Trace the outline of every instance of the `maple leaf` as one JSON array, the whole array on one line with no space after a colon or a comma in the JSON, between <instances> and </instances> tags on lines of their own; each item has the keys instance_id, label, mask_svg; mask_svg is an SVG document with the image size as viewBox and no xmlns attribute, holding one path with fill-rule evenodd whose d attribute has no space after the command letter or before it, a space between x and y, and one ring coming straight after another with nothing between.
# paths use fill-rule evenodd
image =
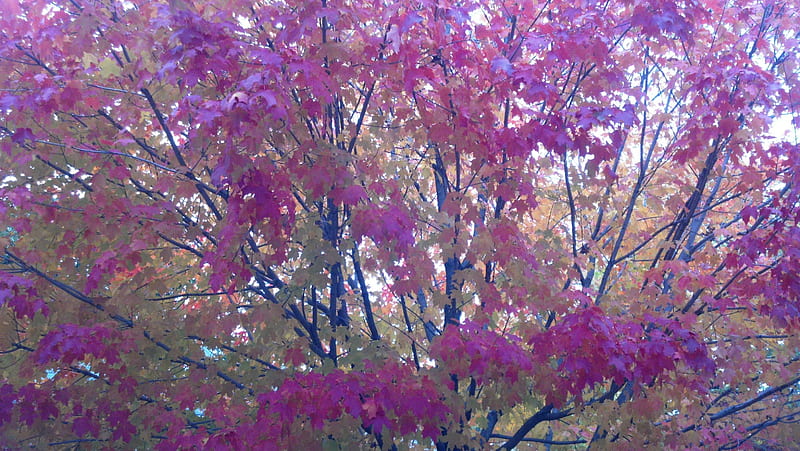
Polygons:
<instances>
[{"instance_id":1,"label":"maple leaf","mask_svg":"<svg viewBox=\"0 0 800 451\"><path fill-rule=\"evenodd\" d=\"M29 128L18 128L11 136L12 141L20 146L25 145L26 141L31 141L36 140L32 130Z\"/></svg>"},{"instance_id":2,"label":"maple leaf","mask_svg":"<svg viewBox=\"0 0 800 451\"><path fill-rule=\"evenodd\" d=\"M17 397L13 385L5 383L0 388L0 399L3 403L0 403L0 426L5 423L11 421L14 409L13 407Z\"/></svg>"},{"instance_id":3,"label":"maple leaf","mask_svg":"<svg viewBox=\"0 0 800 451\"><path fill-rule=\"evenodd\" d=\"M95 421L93 421L93 412L90 408L82 415L74 419L72 425L72 429L77 437L84 437L88 435L94 437L98 437L100 425Z\"/></svg>"},{"instance_id":4,"label":"maple leaf","mask_svg":"<svg viewBox=\"0 0 800 451\"><path fill-rule=\"evenodd\" d=\"M306 359L305 353L301 349L297 348L292 348L287 350L285 360L292 365L295 366L305 363Z\"/></svg>"},{"instance_id":5,"label":"maple leaf","mask_svg":"<svg viewBox=\"0 0 800 451\"><path fill-rule=\"evenodd\" d=\"M136 428L129 420L130 413L126 410L119 410L109 413L108 418L109 423L112 429L112 440L120 440L124 442L129 442L131 438L136 432Z\"/></svg>"},{"instance_id":6,"label":"maple leaf","mask_svg":"<svg viewBox=\"0 0 800 451\"><path fill-rule=\"evenodd\" d=\"M497 55L491 62L491 67L492 71L496 72L501 71L508 75L513 75L513 68L511 64L507 58L501 55Z\"/></svg>"}]
</instances>

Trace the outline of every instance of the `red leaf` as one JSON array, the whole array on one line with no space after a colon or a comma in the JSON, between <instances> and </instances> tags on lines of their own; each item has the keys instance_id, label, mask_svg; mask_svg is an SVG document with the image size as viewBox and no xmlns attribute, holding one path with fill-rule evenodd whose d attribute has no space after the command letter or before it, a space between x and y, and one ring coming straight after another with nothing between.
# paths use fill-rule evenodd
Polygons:
<instances>
[{"instance_id":1,"label":"red leaf","mask_svg":"<svg viewBox=\"0 0 800 451\"><path fill-rule=\"evenodd\" d=\"M719 125L719 132L723 137L733 133L740 127L740 123L737 119L728 117L729 118L724 118L720 120Z\"/></svg>"},{"instance_id":2,"label":"red leaf","mask_svg":"<svg viewBox=\"0 0 800 451\"><path fill-rule=\"evenodd\" d=\"M11 140L15 143L21 146L25 145L26 141L31 141L35 140L35 136L30 128L19 128L11 135Z\"/></svg>"},{"instance_id":3,"label":"red leaf","mask_svg":"<svg viewBox=\"0 0 800 451\"><path fill-rule=\"evenodd\" d=\"M749 205L743 209L742 208L741 215L742 219L747 226L751 219L758 216L758 210L754 205Z\"/></svg>"},{"instance_id":4,"label":"red leaf","mask_svg":"<svg viewBox=\"0 0 800 451\"><path fill-rule=\"evenodd\" d=\"M124 442L130 442L131 438L136 434L137 429L129 420L130 412L126 410L118 410L111 412L108 416L108 420L112 430L112 434L111 436L113 440L120 440Z\"/></svg>"},{"instance_id":5,"label":"red leaf","mask_svg":"<svg viewBox=\"0 0 800 451\"><path fill-rule=\"evenodd\" d=\"M118 165L112 168L109 172L109 178L117 180L126 180L130 177L130 173L129 169L125 166Z\"/></svg>"},{"instance_id":6,"label":"red leaf","mask_svg":"<svg viewBox=\"0 0 800 451\"><path fill-rule=\"evenodd\" d=\"M507 75L512 75L514 71L512 66L510 62L506 57L502 55L498 55L492 60L491 65L491 71L496 72L502 71Z\"/></svg>"},{"instance_id":7,"label":"red leaf","mask_svg":"<svg viewBox=\"0 0 800 451\"><path fill-rule=\"evenodd\" d=\"M305 353L300 348L294 347L287 350L285 357L286 362L294 366L298 366L306 362L306 357Z\"/></svg>"},{"instance_id":8,"label":"red leaf","mask_svg":"<svg viewBox=\"0 0 800 451\"><path fill-rule=\"evenodd\" d=\"M360 185L352 185L342 189L338 188L331 190L329 194L331 198L338 202L348 205L357 205L360 201L368 199L367 191Z\"/></svg>"}]
</instances>

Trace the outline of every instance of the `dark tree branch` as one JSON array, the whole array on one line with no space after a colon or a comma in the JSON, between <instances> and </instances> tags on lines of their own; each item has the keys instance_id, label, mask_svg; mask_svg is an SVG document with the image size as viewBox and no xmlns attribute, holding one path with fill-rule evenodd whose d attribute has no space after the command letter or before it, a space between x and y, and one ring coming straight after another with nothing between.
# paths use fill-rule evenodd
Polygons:
<instances>
[{"instance_id":1,"label":"dark tree branch","mask_svg":"<svg viewBox=\"0 0 800 451\"><path fill-rule=\"evenodd\" d=\"M572 415L572 409L568 409L563 411L554 408L552 404L548 404L540 409L537 413L527 419L514 435L510 437L506 443L502 445L499 449L504 449L511 450L520 443L531 430L539 424L545 421L551 421L560 419Z\"/></svg>"},{"instance_id":2,"label":"dark tree branch","mask_svg":"<svg viewBox=\"0 0 800 451\"><path fill-rule=\"evenodd\" d=\"M371 340L380 340L380 335L377 329L374 318L369 297L369 293L363 272L361 268L358 250L358 244L354 243L351 256L354 266L354 270L362 296L364 306L365 316L370 332Z\"/></svg>"},{"instance_id":3,"label":"dark tree branch","mask_svg":"<svg viewBox=\"0 0 800 451\"><path fill-rule=\"evenodd\" d=\"M765 390L757 396L746 401L726 408L710 416L711 421L713 422L734 414L754 404L759 402L772 395L780 392L800 382L800 377L796 377L788 382L778 386Z\"/></svg>"},{"instance_id":4,"label":"dark tree branch","mask_svg":"<svg viewBox=\"0 0 800 451\"><path fill-rule=\"evenodd\" d=\"M568 441L561 441L544 439L532 438L524 438L519 441L522 442L539 443L543 444L552 445L559 445L563 446L581 444L587 443L587 441L583 439L580 439ZM511 436L501 434L492 434L490 438L510 439L513 437Z\"/></svg>"}]
</instances>

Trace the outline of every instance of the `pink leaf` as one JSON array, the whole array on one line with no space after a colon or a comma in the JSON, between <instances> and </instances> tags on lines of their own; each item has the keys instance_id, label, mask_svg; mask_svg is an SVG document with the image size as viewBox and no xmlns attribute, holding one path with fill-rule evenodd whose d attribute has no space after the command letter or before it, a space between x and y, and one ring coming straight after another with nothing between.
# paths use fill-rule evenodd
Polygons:
<instances>
[{"instance_id":1,"label":"pink leaf","mask_svg":"<svg viewBox=\"0 0 800 451\"><path fill-rule=\"evenodd\" d=\"M19 128L11 135L11 140L15 143L19 145L25 145L25 141L31 141L35 140L35 136L30 128Z\"/></svg>"},{"instance_id":2,"label":"pink leaf","mask_svg":"<svg viewBox=\"0 0 800 451\"><path fill-rule=\"evenodd\" d=\"M491 70L494 72L502 71L508 75L513 75L513 68L510 62L506 57L502 55L498 55L492 60L491 65Z\"/></svg>"}]
</instances>

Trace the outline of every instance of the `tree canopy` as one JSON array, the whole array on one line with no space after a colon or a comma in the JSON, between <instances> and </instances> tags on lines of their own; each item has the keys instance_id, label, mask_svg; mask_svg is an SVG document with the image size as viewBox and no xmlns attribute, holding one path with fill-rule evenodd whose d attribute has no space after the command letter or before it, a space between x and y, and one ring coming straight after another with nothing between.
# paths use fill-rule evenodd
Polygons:
<instances>
[{"instance_id":1,"label":"tree canopy","mask_svg":"<svg viewBox=\"0 0 800 451\"><path fill-rule=\"evenodd\" d=\"M494 449L793 448L799 446L800 391L800 176L797 0L551 0L266 0L3 0L0 31L0 446L155 449Z\"/></svg>"}]
</instances>

